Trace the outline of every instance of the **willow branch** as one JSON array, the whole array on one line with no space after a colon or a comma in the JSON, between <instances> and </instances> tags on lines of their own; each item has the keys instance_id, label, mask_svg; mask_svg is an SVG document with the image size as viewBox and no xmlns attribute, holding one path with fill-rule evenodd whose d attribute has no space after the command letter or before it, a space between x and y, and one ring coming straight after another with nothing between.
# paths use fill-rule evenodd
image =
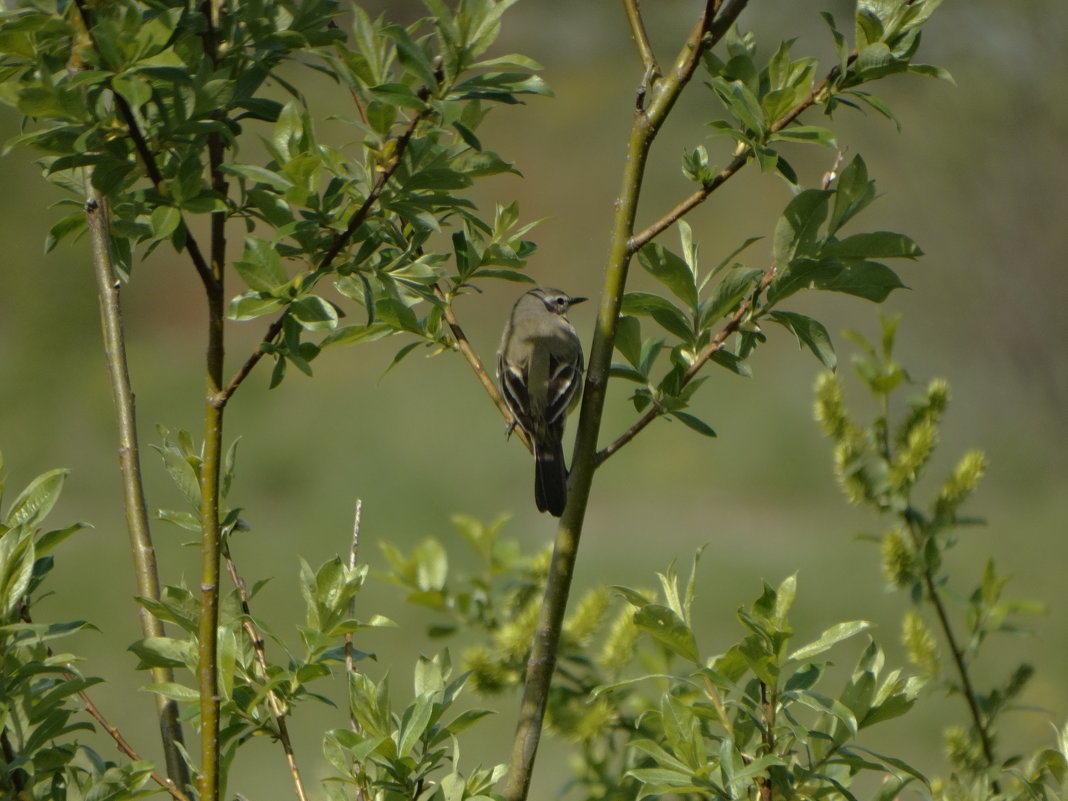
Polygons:
<instances>
[{"instance_id":1,"label":"willow branch","mask_svg":"<svg viewBox=\"0 0 1068 801\"><path fill-rule=\"evenodd\" d=\"M120 93L112 91L114 101L143 167L154 187L160 189L164 179L156 160L129 104ZM182 214L180 224L185 236L185 247L199 276L206 288L213 278L211 268ZM92 30L92 16L86 0L75 0L81 22L84 26L89 43L99 52Z\"/></svg>"},{"instance_id":2,"label":"willow branch","mask_svg":"<svg viewBox=\"0 0 1068 801\"><path fill-rule=\"evenodd\" d=\"M242 625L249 637L265 682L269 681L269 672L264 639L253 621L246 584L239 574L233 560L228 543L224 540L222 544L222 554L228 573L238 590L243 616ZM279 742L284 752L297 797L301 801L307 801L308 797L305 790L286 721L286 714L278 697L273 689L268 689L266 697L277 728Z\"/></svg>"},{"instance_id":3,"label":"willow branch","mask_svg":"<svg viewBox=\"0 0 1068 801\"><path fill-rule=\"evenodd\" d=\"M218 623L219 615L221 538L220 519L220 482L222 467L224 406L216 401L222 386L225 354L225 212L215 212L211 220L211 260L208 276L203 276L208 316L206 360L206 394L204 406L204 442L199 474L201 542L200 605L197 677L198 681L200 724L200 758L199 801L218 801L221 781L220 748L220 701L218 689ZM225 195L226 185L221 170L225 147L218 134L210 134L206 142L213 188ZM209 1L201 8L206 28L203 40L204 53L215 65L218 61L216 24L218 8Z\"/></svg>"},{"instance_id":4,"label":"willow branch","mask_svg":"<svg viewBox=\"0 0 1068 801\"><path fill-rule=\"evenodd\" d=\"M660 69L646 31L639 6L639 0L623 0L624 6L635 43L638 49L640 58L645 66L646 74L654 79L660 75Z\"/></svg>"},{"instance_id":5,"label":"willow branch","mask_svg":"<svg viewBox=\"0 0 1068 801\"><path fill-rule=\"evenodd\" d=\"M497 386L460 325L453 309L451 301L439 284L434 284L434 292L444 303L444 317L454 338L457 347L508 424L510 432L514 433L529 451L533 452L531 441L523 428L518 426L514 416L501 395Z\"/></svg>"},{"instance_id":6,"label":"willow branch","mask_svg":"<svg viewBox=\"0 0 1068 801\"><path fill-rule=\"evenodd\" d=\"M680 383L680 387L684 387L691 382L712 357L725 347L730 336L737 332L749 314L752 307L752 299L746 299L738 308L724 327L709 342L686 371ZM596 454L596 465L598 466L627 444L654 420L668 412L663 406L655 405L614 441ZM764 277L755 293L754 297L767 288L774 274L773 268L765 272Z\"/></svg>"},{"instance_id":7,"label":"willow branch","mask_svg":"<svg viewBox=\"0 0 1068 801\"><path fill-rule=\"evenodd\" d=\"M109 210L107 200L93 187L91 170L86 172L85 191L85 210L100 311L104 352L116 412L119 466L122 478L124 507L138 593L143 597L159 600L159 577L145 499L136 425L135 399L129 375L122 318L120 283L115 273L111 245ZM191 777L182 753L184 739L176 702L156 694L155 701L167 772L176 785L184 789L190 787ZM87 69L81 57L82 47L94 47L88 12L80 2L76 19L78 46L73 48L69 68L74 71ZM145 608L139 610L140 627L144 637L164 636L164 625ZM173 683L173 670L157 666L151 670L154 683Z\"/></svg>"},{"instance_id":8,"label":"willow branch","mask_svg":"<svg viewBox=\"0 0 1068 801\"><path fill-rule=\"evenodd\" d=\"M965 659L963 649L959 644L940 593L935 577L930 567L924 567L923 574L927 599L933 606L953 658L954 664L961 681L961 690L980 741L981 748L988 767L993 768L997 767L992 740L986 723L983 718ZM917 549L923 547L924 537L919 529L914 515L906 511L904 518ZM994 778L991 783L991 788L996 795L1001 793L998 781Z\"/></svg>"},{"instance_id":9,"label":"willow branch","mask_svg":"<svg viewBox=\"0 0 1068 801\"><path fill-rule=\"evenodd\" d=\"M692 76L704 50L714 44L746 5L746 0L730 0L720 13L721 0L707 0L700 19L679 53L671 70L647 89L647 95L636 109L627 141L621 191L615 205L609 257L595 329L577 429L567 505L559 521L554 550L528 662L522 700L503 795L506 801L525 801L528 794L555 665L560 636L596 462L596 451L619 313L632 253L628 246L633 230L649 149L668 114Z\"/></svg>"},{"instance_id":10,"label":"willow branch","mask_svg":"<svg viewBox=\"0 0 1068 801\"><path fill-rule=\"evenodd\" d=\"M632 253L638 250L703 202L724 183L743 168L752 156L752 148L745 145L725 167L699 189L682 201L656 221L630 238L627 244ZM820 100L827 89L837 68L814 86L806 98L773 123L770 129L772 133L779 132L795 121L800 114Z\"/></svg>"},{"instance_id":11,"label":"willow branch","mask_svg":"<svg viewBox=\"0 0 1068 801\"><path fill-rule=\"evenodd\" d=\"M135 398L129 376L122 320L120 285L113 268L111 252L107 201L94 190L90 181L86 182L86 211L101 317L105 357L116 411L119 445L119 466L122 477L124 506L138 592L142 597L158 600L160 596L160 582L145 500L136 424ZM189 771L181 752L184 739L176 702L157 694L155 698L167 770L176 785L183 788L190 787ZM139 616L143 637L162 637L165 633L162 622L142 607ZM153 683L173 683L174 677L171 668L155 667L151 669Z\"/></svg>"},{"instance_id":12,"label":"willow branch","mask_svg":"<svg viewBox=\"0 0 1068 801\"><path fill-rule=\"evenodd\" d=\"M144 760L140 754L132 747L119 730L106 719L83 689L78 694L86 710L113 740L120 751L132 760L139 762ZM176 786L173 780L164 777L154 770L149 773L150 778L165 791L176 801L190 801L189 797ZM74 673L65 673L66 677L73 681L76 677Z\"/></svg>"},{"instance_id":13,"label":"willow branch","mask_svg":"<svg viewBox=\"0 0 1068 801\"><path fill-rule=\"evenodd\" d=\"M317 272L323 273L327 271L366 219L388 182L399 166L409 143L424 113L421 109L415 113L406 129L397 139L393 157L380 171L372 190L354 213L344 231L338 233L316 268ZM273 343L282 331L289 310L286 310L269 325L261 344L247 359L225 387L216 395L215 402L224 406L236 390L247 377L267 352L264 346ZM419 94L425 100L429 95L425 87Z\"/></svg>"},{"instance_id":14,"label":"willow branch","mask_svg":"<svg viewBox=\"0 0 1068 801\"><path fill-rule=\"evenodd\" d=\"M362 518L362 500L358 498L355 504L353 530L349 554L348 566L350 571L354 571L357 565L360 530ZM355 673L354 642L352 631L345 633L344 643L345 663L346 676L350 676ZM358 721L352 710L353 706L350 701L350 727L353 732L358 732L360 728ZM348 612L350 619L355 617L355 595L349 601Z\"/></svg>"}]
</instances>

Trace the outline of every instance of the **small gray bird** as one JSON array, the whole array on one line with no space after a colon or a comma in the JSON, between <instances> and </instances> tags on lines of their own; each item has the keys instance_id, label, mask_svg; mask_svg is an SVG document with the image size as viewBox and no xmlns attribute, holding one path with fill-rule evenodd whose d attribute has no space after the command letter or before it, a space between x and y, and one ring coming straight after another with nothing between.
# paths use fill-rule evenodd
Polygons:
<instances>
[{"instance_id":1,"label":"small gray bird","mask_svg":"<svg viewBox=\"0 0 1068 801\"><path fill-rule=\"evenodd\" d=\"M581 341L566 315L571 306L587 299L572 296L558 289L538 287L525 293L516 301L503 333L498 353L497 377L502 394L517 423L532 440L536 460L535 481L535 498L538 509L559 518L566 506L568 473L565 465L562 442L566 416L579 399L583 377L584 362Z\"/></svg>"}]
</instances>

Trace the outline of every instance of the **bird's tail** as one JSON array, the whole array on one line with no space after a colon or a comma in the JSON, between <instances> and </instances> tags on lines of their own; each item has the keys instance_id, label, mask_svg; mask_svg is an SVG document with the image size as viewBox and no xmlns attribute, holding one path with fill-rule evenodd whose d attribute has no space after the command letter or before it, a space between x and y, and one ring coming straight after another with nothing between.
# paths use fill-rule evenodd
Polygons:
<instances>
[{"instance_id":1,"label":"bird's tail","mask_svg":"<svg viewBox=\"0 0 1068 801\"><path fill-rule=\"evenodd\" d=\"M561 441L558 437L549 442L536 442L535 447L536 466L535 471L535 500L539 511L547 511L555 517L561 517L567 502L567 484L568 478Z\"/></svg>"}]
</instances>

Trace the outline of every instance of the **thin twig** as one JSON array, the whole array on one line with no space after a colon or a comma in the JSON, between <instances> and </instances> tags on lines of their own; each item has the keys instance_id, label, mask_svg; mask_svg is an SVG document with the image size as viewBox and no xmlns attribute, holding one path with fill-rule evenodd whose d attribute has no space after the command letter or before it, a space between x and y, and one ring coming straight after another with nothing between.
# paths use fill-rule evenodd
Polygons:
<instances>
[{"instance_id":1,"label":"thin twig","mask_svg":"<svg viewBox=\"0 0 1068 801\"><path fill-rule=\"evenodd\" d=\"M118 426L119 464L123 487L123 500L138 592L140 596L159 601L160 583L144 492L136 424L135 402L127 364L120 295L120 283L115 276L111 255L107 200L92 187L91 180L86 180L86 216L92 244L92 256L101 316L105 358L110 379ZM192 781L181 751L184 739L176 702L156 693L156 704L167 772L177 786L187 789ZM146 609L141 609L139 616L143 637L157 637L165 634L163 623ZM161 684L174 682L173 670L158 665L150 670L154 681Z\"/></svg>"},{"instance_id":2,"label":"thin twig","mask_svg":"<svg viewBox=\"0 0 1068 801\"><path fill-rule=\"evenodd\" d=\"M724 327L712 339L701 352L687 370L681 381L680 386L685 387L714 355L725 347L730 336L737 332L752 308L751 299L746 299L738 308ZM667 413L667 409L655 404L643 416L614 441L596 454L597 467L614 454L657 418ZM774 275L774 267L766 271L755 295L766 289Z\"/></svg>"},{"instance_id":3,"label":"thin twig","mask_svg":"<svg viewBox=\"0 0 1068 801\"><path fill-rule=\"evenodd\" d=\"M660 69L646 31L639 6L639 0L623 0L625 9L635 43L646 70L646 83L653 82L660 74Z\"/></svg>"},{"instance_id":4,"label":"thin twig","mask_svg":"<svg viewBox=\"0 0 1068 801\"><path fill-rule=\"evenodd\" d=\"M723 168L709 181L657 220L638 233L630 237L626 246L634 253L703 202L724 183L748 163L752 155L751 147L746 146ZM771 132L781 131L796 120L799 115L816 103L826 90L835 72L835 70L813 87L807 97L771 125Z\"/></svg>"},{"instance_id":5,"label":"thin twig","mask_svg":"<svg viewBox=\"0 0 1068 801\"><path fill-rule=\"evenodd\" d=\"M400 164L406 149L424 112L420 110L415 113L406 129L397 139L393 157L379 172L378 177L371 191L353 215L345 230L336 235L331 245L316 268L316 272L323 273L330 268L334 261L366 219L373 205ZM273 343L281 332L288 313L288 309L270 324L262 340L262 344L249 356L224 389L217 394L213 401L223 407L239 386L247 377L266 353L264 345ZM423 92L429 92L425 89L419 93L425 99Z\"/></svg>"},{"instance_id":6,"label":"thin twig","mask_svg":"<svg viewBox=\"0 0 1068 801\"><path fill-rule=\"evenodd\" d=\"M345 636L345 663L346 677L350 695L349 704L350 728L354 733L360 733L361 727L354 711L355 707L351 695L353 691L352 676L356 671L354 653L353 632L347 632ZM359 541L362 516L362 499L357 498L355 507L352 538L350 547L348 565L350 572L355 571L358 559ZM366 801L366 788L362 785L357 785L354 794L355 801ZM355 617L355 595L349 599L348 613L350 619Z\"/></svg>"},{"instance_id":7,"label":"thin twig","mask_svg":"<svg viewBox=\"0 0 1068 801\"><path fill-rule=\"evenodd\" d=\"M116 744L118 750L135 762L145 761L117 728L106 719L84 689L77 692L84 705L86 712L95 719ZM150 778L177 801L190 801L189 797L177 787L172 779L164 777L153 769L149 773ZM15 755L4 731L2 739L3 749L7 763L14 761ZM33 624L27 603L20 604L19 616L23 623ZM64 669L61 673L67 681L79 681L83 678L72 670ZM50 646L45 648L46 653L50 658L55 655Z\"/></svg>"},{"instance_id":8,"label":"thin twig","mask_svg":"<svg viewBox=\"0 0 1068 801\"><path fill-rule=\"evenodd\" d=\"M147 175L155 188L160 189L164 179L145 137L138 124L132 108L122 95L113 91L114 100ZM180 224L184 233L186 249L202 282L207 288L213 281L212 271L183 215L180 214ZM94 49L100 52L92 32L92 16L86 0L75 0L81 21L86 30L88 38Z\"/></svg>"},{"instance_id":9,"label":"thin twig","mask_svg":"<svg viewBox=\"0 0 1068 801\"><path fill-rule=\"evenodd\" d=\"M775 701L769 697L768 688L764 681L760 681L761 713L763 726L762 739L765 755L769 756L774 754L775 744L774 730L775 722ZM770 776L763 776L758 779L758 795L759 801L772 801L772 787Z\"/></svg>"},{"instance_id":10,"label":"thin twig","mask_svg":"<svg viewBox=\"0 0 1068 801\"><path fill-rule=\"evenodd\" d=\"M362 499L356 498L353 527L348 564L350 572L355 570L358 556L360 530L362 515ZM346 676L351 676L355 671L353 632L345 633L345 666ZM353 732L358 732L360 727L355 715L352 711L352 706L350 702L350 727ZM349 600L349 615L350 619L355 617L355 595Z\"/></svg>"},{"instance_id":11,"label":"thin twig","mask_svg":"<svg viewBox=\"0 0 1068 801\"><path fill-rule=\"evenodd\" d=\"M927 598L934 608L961 681L961 688L988 767L996 768L997 764L992 741L982 715L962 649L958 642L933 574L930 568L925 566L923 570L924 581L927 592ZM907 512L904 517L916 548L923 547L924 537L920 531L914 515ZM1001 792L997 778L991 780L991 788L996 796Z\"/></svg>"},{"instance_id":12,"label":"thin twig","mask_svg":"<svg viewBox=\"0 0 1068 801\"><path fill-rule=\"evenodd\" d=\"M119 750L132 760L139 762L144 760L139 753L132 747L119 730L106 719L85 691L81 690L78 694L84 705L87 713L94 718L97 722L114 741ZM153 769L149 774L150 778L165 791L176 801L190 801L189 797L175 786L174 781L161 775ZM69 680L74 680L78 677L72 673L64 673Z\"/></svg>"},{"instance_id":13,"label":"thin twig","mask_svg":"<svg viewBox=\"0 0 1068 801\"><path fill-rule=\"evenodd\" d=\"M533 452L531 441L523 428L517 425L514 416L501 395L496 384L490 376L484 364L470 343L457 318L450 299L442 288L439 282L434 287L435 294L444 302L444 317L456 342L457 347L508 424L510 429L529 451Z\"/></svg>"},{"instance_id":14,"label":"thin twig","mask_svg":"<svg viewBox=\"0 0 1068 801\"><path fill-rule=\"evenodd\" d=\"M246 584L238 573L229 548L228 542L224 540L222 546L222 555L231 578L238 590L242 611L242 625L250 639L265 682L270 681L264 638L253 621ZM278 731L278 739L284 751L296 794L300 801L307 801L307 796L296 759L286 720L286 714L278 697L273 689L269 689L266 696Z\"/></svg>"}]
</instances>

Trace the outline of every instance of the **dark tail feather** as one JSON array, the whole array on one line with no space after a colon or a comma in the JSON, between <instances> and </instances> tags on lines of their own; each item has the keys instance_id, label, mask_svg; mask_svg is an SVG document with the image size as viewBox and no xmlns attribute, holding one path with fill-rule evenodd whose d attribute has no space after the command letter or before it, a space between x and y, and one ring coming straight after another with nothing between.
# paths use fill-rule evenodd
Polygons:
<instances>
[{"instance_id":1,"label":"dark tail feather","mask_svg":"<svg viewBox=\"0 0 1068 801\"><path fill-rule=\"evenodd\" d=\"M561 517L567 502L567 472L561 443L557 441L542 447L535 447L536 464L535 475L535 499L539 511L547 511L555 517Z\"/></svg>"}]
</instances>

